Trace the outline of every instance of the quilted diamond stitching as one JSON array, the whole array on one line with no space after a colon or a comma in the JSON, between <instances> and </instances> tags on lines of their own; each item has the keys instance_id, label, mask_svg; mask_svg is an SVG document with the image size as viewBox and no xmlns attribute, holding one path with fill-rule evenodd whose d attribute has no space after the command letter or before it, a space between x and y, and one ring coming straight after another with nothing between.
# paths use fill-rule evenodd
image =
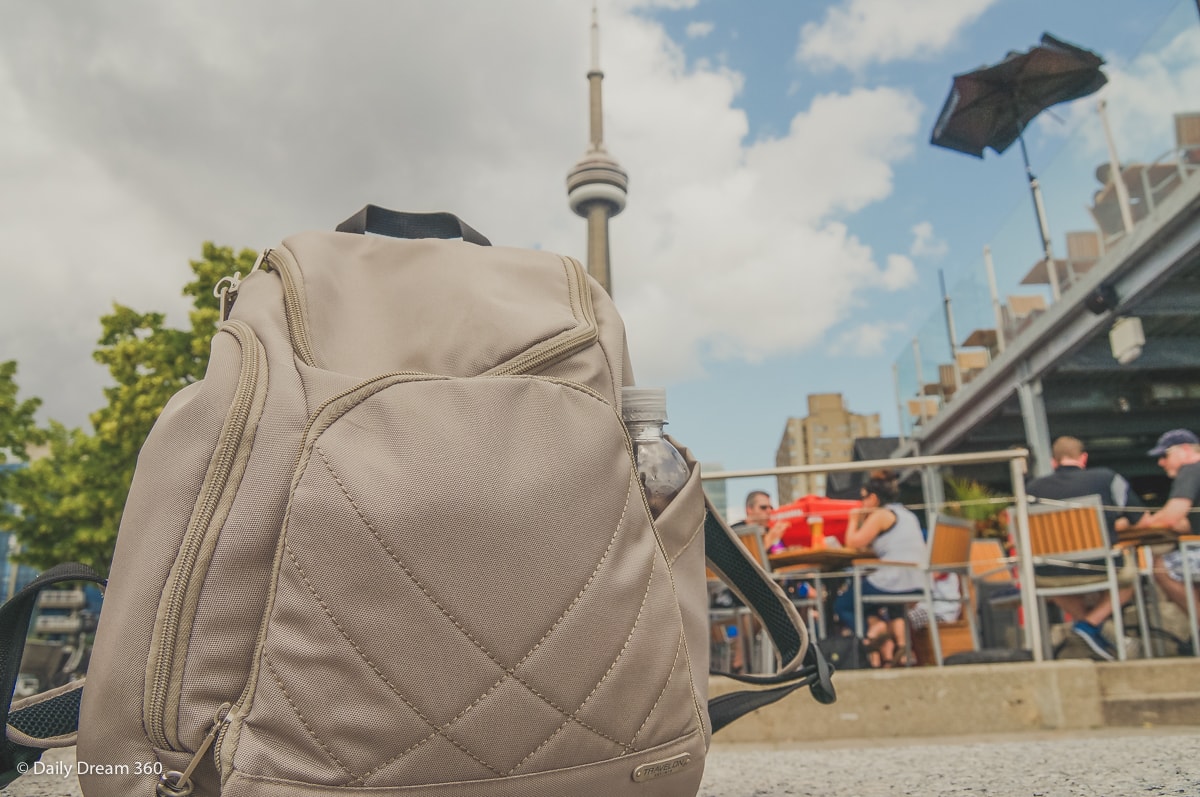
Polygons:
<instances>
[{"instance_id":1,"label":"quilted diamond stitching","mask_svg":"<svg viewBox=\"0 0 1200 797\"><path fill-rule=\"evenodd\" d=\"M420 711L375 664L334 615L331 609L316 589L290 547L285 545L285 549L304 583L330 620L363 661L381 681L434 732L410 747L391 761L397 760L436 736L441 736L475 761L498 775L503 774L500 770L491 765L447 735L446 730L453 725L453 721L440 728ZM460 713L459 718L492 691L499 682ZM364 779L379 768L360 776ZM314 738L324 746L320 739L314 734Z\"/></svg>"},{"instance_id":2,"label":"quilted diamond stitching","mask_svg":"<svg viewBox=\"0 0 1200 797\"><path fill-rule=\"evenodd\" d=\"M380 545L435 607L479 650L505 672L505 677L501 679L444 727L450 728L472 707L502 684L506 677L512 677L532 694L565 717L603 738L629 750L629 745L618 740L584 722L539 692L516 672L544 643L578 603L595 579L617 540L630 504L634 481L632 472L622 512L610 541L593 571L572 601L541 638L512 668L507 667L497 660L493 653L471 634L453 614L434 598L416 576L401 560L366 517L362 509L351 495L348 488L334 469L325 451L318 446L313 449L319 454L327 469L360 519Z\"/></svg>"},{"instance_id":3,"label":"quilted diamond stitching","mask_svg":"<svg viewBox=\"0 0 1200 797\"><path fill-rule=\"evenodd\" d=\"M267 667L273 679L295 714L310 736L324 751L331 761L351 779L346 785L362 784L362 779L351 772L334 752L319 737L295 702L282 680L277 670L270 660L264 655L263 662Z\"/></svg>"},{"instance_id":4,"label":"quilted diamond stitching","mask_svg":"<svg viewBox=\"0 0 1200 797\"><path fill-rule=\"evenodd\" d=\"M504 774L445 733L473 707L490 694L510 676L533 695L564 716L565 720L534 752L556 736L568 724L572 722L630 752L634 748L628 743L620 741L579 719L576 715L605 681L626 650L643 612L652 580L653 560L643 600L623 648L587 697L574 712L569 712L540 693L527 681L516 674L516 670L538 650L578 603L593 582L616 542L628 511L635 484L632 471L622 512L610 541L594 570L570 604L554 622L538 642L511 668L506 667L462 625L460 621L433 596L381 536L364 512L334 468L326 452L320 446L313 446L324 465L363 524L392 559L426 597L454 626L468 640L504 672L502 677L454 718L439 728L413 706L383 674L337 620L328 606L322 599L289 548L288 552L310 591L321 604L326 614L359 655L392 692L409 706L435 733L378 767L373 772L399 759L435 735L440 735L480 764L498 775Z\"/></svg>"},{"instance_id":5,"label":"quilted diamond stitching","mask_svg":"<svg viewBox=\"0 0 1200 797\"><path fill-rule=\"evenodd\" d=\"M638 612L624 644L601 678L572 714L572 717L584 708L610 675L627 650L643 615L653 582L654 560L651 559L650 571L646 583L646 588ZM507 774L512 775L539 750L555 738L569 722L564 722L544 741L532 751ZM633 749L631 743L616 742L629 752Z\"/></svg>"}]
</instances>

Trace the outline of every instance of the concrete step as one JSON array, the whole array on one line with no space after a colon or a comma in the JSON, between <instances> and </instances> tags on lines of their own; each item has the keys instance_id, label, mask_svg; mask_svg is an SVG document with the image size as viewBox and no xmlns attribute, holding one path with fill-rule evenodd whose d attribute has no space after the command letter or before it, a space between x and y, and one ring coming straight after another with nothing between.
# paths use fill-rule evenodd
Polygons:
<instances>
[{"instance_id":1,"label":"concrete step","mask_svg":"<svg viewBox=\"0 0 1200 797\"><path fill-rule=\"evenodd\" d=\"M1195 694L1200 696L1200 658L1190 657L1172 658L1108 663L1097 668L1097 677L1103 699L1113 699L1144 698L1161 695Z\"/></svg>"},{"instance_id":2,"label":"concrete step","mask_svg":"<svg viewBox=\"0 0 1200 797\"><path fill-rule=\"evenodd\" d=\"M1194 725L1200 717L1200 692L1156 694L1152 697L1126 697L1104 699L1102 706L1104 725L1112 727L1140 727L1178 725Z\"/></svg>"},{"instance_id":3,"label":"concrete step","mask_svg":"<svg viewBox=\"0 0 1200 797\"><path fill-rule=\"evenodd\" d=\"M1200 717L1200 658L1173 658L1113 663L1075 660L848 671L835 673L834 681L839 701L829 706L818 704L803 690L738 720L716 736L721 743L796 743L822 740L903 738L1015 732L1179 725L1195 725ZM720 677L710 679L710 697L747 687Z\"/></svg>"}]
</instances>

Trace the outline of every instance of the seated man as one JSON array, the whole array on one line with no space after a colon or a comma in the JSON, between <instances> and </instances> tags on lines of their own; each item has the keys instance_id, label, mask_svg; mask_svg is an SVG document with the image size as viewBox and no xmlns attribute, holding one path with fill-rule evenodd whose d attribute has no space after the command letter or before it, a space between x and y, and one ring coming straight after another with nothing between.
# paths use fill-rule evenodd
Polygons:
<instances>
[{"instance_id":1,"label":"seated man","mask_svg":"<svg viewBox=\"0 0 1200 797\"><path fill-rule=\"evenodd\" d=\"M1137 527L1150 527L1169 528L1181 534L1197 533L1200 523L1192 520L1192 514L1200 502L1200 438L1187 429L1175 429L1161 435L1157 444L1148 454L1157 459L1159 465L1173 481L1167 502L1160 511L1145 516L1137 523ZM1155 570L1155 580L1170 600L1186 611L1186 592L1183 583L1181 553L1177 550L1161 557L1161 567ZM1192 549L1189 554L1189 567L1194 576L1200 576L1200 551ZM1200 602L1200 588L1195 595Z\"/></svg>"},{"instance_id":2,"label":"seated man","mask_svg":"<svg viewBox=\"0 0 1200 797\"><path fill-rule=\"evenodd\" d=\"M1098 494L1104 507L1139 507L1143 504L1123 477L1108 468L1087 469L1088 455L1083 443L1077 438L1064 436L1053 441L1052 453L1053 473L1033 480L1026 485L1026 492L1030 497L1063 501ZM1073 632L1101 659L1112 661L1116 658L1114 646L1101 634L1101 627L1112 616L1112 605L1102 584L1095 593L1056 597L1049 599L1074 619ZM1105 512L1111 545L1115 542L1114 533L1127 527L1138 518L1134 513L1110 509ZM1054 565L1038 565L1034 571L1039 578L1088 578L1080 569ZM1120 591L1120 603L1128 601L1132 593L1132 587ZM1086 564L1103 565L1103 559Z\"/></svg>"}]
</instances>

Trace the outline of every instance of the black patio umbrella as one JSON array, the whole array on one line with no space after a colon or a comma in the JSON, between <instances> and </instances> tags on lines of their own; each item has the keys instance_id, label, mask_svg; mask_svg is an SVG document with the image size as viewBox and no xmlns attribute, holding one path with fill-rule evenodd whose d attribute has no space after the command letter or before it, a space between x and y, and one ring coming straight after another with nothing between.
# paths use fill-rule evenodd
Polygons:
<instances>
[{"instance_id":1,"label":"black patio umbrella","mask_svg":"<svg viewBox=\"0 0 1200 797\"><path fill-rule=\"evenodd\" d=\"M1040 44L1023 53L1011 52L999 63L954 76L950 93L933 129L930 143L982 158L986 147L1002 154L1015 141L1019 141L1033 196L1044 249L1048 262L1053 260L1045 214L1037 181L1031 170L1022 132L1043 109L1092 94L1108 81L1100 68L1105 62L1095 52L1064 42L1045 32ZM1052 267L1050 273L1054 298L1059 298L1056 274Z\"/></svg>"}]
</instances>

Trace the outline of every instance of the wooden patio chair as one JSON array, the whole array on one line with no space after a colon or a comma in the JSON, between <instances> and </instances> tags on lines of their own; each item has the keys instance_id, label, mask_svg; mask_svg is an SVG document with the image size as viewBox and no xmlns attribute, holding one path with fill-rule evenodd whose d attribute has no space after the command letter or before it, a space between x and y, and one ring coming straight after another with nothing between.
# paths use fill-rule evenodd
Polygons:
<instances>
[{"instance_id":1,"label":"wooden patio chair","mask_svg":"<svg viewBox=\"0 0 1200 797\"><path fill-rule=\"evenodd\" d=\"M1149 633L1140 581L1134 561L1126 558L1122 567L1118 568L1118 559L1125 558L1122 548L1110 546L1106 520L1099 495L1091 495L1053 504L1035 503L1029 507L1029 531L1031 551L1035 565L1061 565L1077 569L1080 575L1035 577L1034 594L1038 602L1044 647L1049 644L1049 629L1045 606L1047 598L1107 591L1111 604L1118 659L1123 661L1127 659L1122 608L1118 592L1123 587L1134 586L1140 629L1144 640ZM1089 565L1088 560L1103 560L1103 566Z\"/></svg>"}]
</instances>

